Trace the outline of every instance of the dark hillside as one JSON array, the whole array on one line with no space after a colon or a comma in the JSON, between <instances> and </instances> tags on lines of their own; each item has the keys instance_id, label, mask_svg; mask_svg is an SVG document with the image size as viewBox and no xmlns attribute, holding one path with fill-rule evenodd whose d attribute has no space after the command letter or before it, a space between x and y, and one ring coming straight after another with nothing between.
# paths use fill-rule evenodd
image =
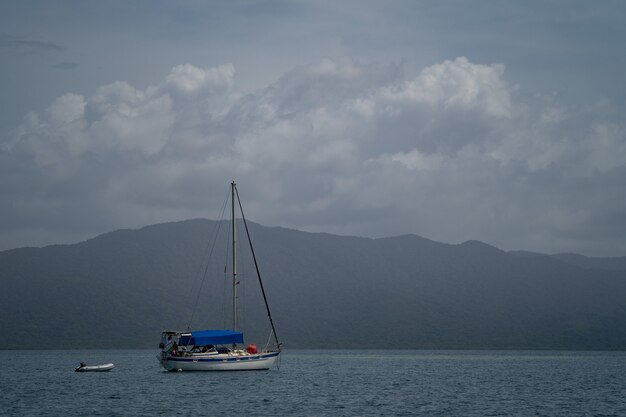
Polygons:
<instances>
[{"instance_id":1,"label":"dark hillside","mask_svg":"<svg viewBox=\"0 0 626 417\"><path fill-rule=\"evenodd\" d=\"M456 245L443 244L413 235L373 239L317 234L249 224L279 335L287 347L338 348L515 348L626 349L626 270L618 268L622 259L576 258L569 256L508 253L475 240ZM231 319L228 295L230 266L226 263L226 223L221 224L206 281L201 282L207 255L213 246L210 236L219 224L208 220L189 220L109 233L75 245L26 248L0 252L0 322L4 335L0 348L39 348L156 347L162 328L187 328L195 307L191 328L226 328ZM239 271L241 280L242 322L247 340L263 344L270 332L249 255L242 254L244 265ZM240 245L246 237L240 232Z\"/></svg>"}]
</instances>

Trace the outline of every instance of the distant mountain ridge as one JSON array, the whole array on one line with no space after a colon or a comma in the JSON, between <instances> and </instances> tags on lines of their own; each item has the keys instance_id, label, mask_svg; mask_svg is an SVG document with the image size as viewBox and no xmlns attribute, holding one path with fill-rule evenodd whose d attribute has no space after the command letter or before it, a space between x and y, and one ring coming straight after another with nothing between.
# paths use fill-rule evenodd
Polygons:
<instances>
[{"instance_id":1,"label":"distant mountain ridge","mask_svg":"<svg viewBox=\"0 0 626 417\"><path fill-rule=\"evenodd\" d=\"M590 257L578 254L570 253L560 253L551 255L527 251L509 251L509 253L519 256L526 257L549 257L560 260L566 263L584 268L612 270L619 271L626 271L626 256L620 257Z\"/></svg>"},{"instance_id":2,"label":"distant mountain ridge","mask_svg":"<svg viewBox=\"0 0 626 417\"><path fill-rule=\"evenodd\" d=\"M374 239L307 232L249 223L277 330L287 348L457 348L536 349L626 349L626 258L590 258L577 255L546 255L527 252L507 252L475 240L456 245L440 243L415 235ZM16 249L0 252L0 317L1 328L6 336L0 342L0 348L141 348L157 346L160 331L167 328L190 328L221 328L229 323L229 309L223 300L228 290L226 274L226 245L215 245L206 280L201 282L208 252L212 249L211 231L223 237L227 228L225 223L198 219L107 233L78 244ZM247 339L262 345L268 336L269 327L248 255L242 255L245 262L242 270L242 323Z\"/></svg>"}]
</instances>

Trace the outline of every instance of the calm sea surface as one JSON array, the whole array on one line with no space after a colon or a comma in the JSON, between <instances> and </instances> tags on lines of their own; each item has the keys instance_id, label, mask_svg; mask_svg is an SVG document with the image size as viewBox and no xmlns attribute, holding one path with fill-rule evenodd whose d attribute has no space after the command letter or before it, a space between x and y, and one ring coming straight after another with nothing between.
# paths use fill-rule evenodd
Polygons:
<instances>
[{"instance_id":1,"label":"calm sea surface","mask_svg":"<svg viewBox=\"0 0 626 417\"><path fill-rule=\"evenodd\" d=\"M423 415L428 416L626 416L626 352L446 351L285 351L278 370L245 372L224 372L170 373L162 371L156 359L157 351L117 350L113 351L0 351L0 415L23 416L174 415L329 416ZM113 362L116 368L107 373L73 373L80 360L93 364Z\"/></svg>"}]
</instances>

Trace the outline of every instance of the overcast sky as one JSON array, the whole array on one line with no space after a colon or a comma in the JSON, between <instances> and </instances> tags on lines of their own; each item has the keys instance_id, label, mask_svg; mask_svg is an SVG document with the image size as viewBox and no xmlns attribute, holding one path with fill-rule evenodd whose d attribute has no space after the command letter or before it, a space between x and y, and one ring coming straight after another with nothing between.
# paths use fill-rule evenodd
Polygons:
<instances>
[{"instance_id":1,"label":"overcast sky","mask_svg":"<svg viewBox=\"0 0 626 417\"><path fill-rule=\"evenodd\" d=\"M452 244L475 238L507 250L522 249L549 253L576 252L593 256L625 256L626 247L626 2L620 1L190 1L19 1L3 1L0 16L0 249L75 242L120 228L135 228L159 222L217 216L231 180L236 179L248 218L260 223L310 231L376 237L412 233Z\"/></svg>"}]
</instances>

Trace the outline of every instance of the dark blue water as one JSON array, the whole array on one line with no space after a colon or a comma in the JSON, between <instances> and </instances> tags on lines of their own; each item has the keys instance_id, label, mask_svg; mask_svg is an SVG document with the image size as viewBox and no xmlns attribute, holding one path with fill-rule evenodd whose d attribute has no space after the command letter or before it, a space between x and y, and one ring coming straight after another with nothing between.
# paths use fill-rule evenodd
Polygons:
<instances>
[{"instance_id":1,"label":"dark blue water","mask_svg":"<svg viewBox=\"0 0 626 417\"><path fill-rule=\"evenodd\" d=\"M414 415L437 416L626 416L626 352L515 352L475 351L288 351L284 353L279 371L168 373L161 370L155 357L156 351L119 350L115 351L0 351L0 415L18 416L37 415L66 416L107 415L220 415L375 416ZM106 373L73 373L74 368L81 360L91 364L114 362L115 369Z\"/></svg>"}]
</instances>

